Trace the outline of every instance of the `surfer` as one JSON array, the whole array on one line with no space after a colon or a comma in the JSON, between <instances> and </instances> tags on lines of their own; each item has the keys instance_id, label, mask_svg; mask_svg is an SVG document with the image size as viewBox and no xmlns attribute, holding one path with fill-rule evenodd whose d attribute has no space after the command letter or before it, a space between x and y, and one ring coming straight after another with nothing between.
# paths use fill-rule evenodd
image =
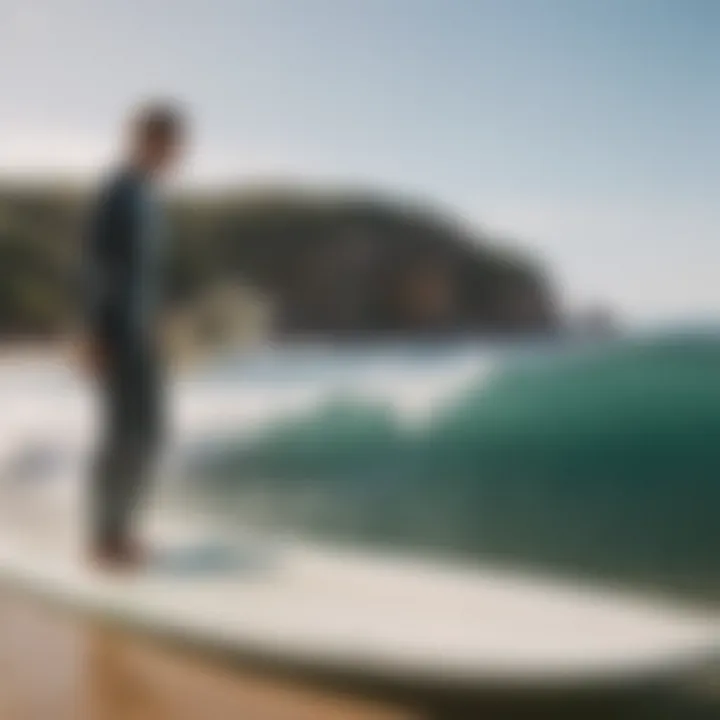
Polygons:
<instances>
[{"instance_id":1,"label":"surfer","mask_svg":"<svg viewBox=\"0 0 720 720\"><path fill-rule=\"evenodd\" d=\"M131 568L142 562L142 548L133 535L132 522L143 491L149 481L158 452L162 433L162 366L158 324L163 274L164 239L162 209L155 194L161 181L176 164L183 148L185 126L181 113L169 103L158 103L142 108L131 120L127 155L121 167L102 188L93 210L86 245L86 272L88 296L86 300L87 337L83 349L87 367L97 381L101 402L103 427L91 477L91 559L105 568Z\"/></svg>"}]
</instances>

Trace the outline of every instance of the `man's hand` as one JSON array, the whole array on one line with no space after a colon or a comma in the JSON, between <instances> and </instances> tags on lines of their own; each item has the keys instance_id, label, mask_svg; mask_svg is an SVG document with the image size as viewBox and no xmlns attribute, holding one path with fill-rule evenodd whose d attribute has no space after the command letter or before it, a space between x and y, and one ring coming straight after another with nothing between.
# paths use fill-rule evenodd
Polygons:
<instances>
[{"instance_id":1,"label":"man's hand","mask_svg":"<svg viewBox=\"0 0 720 720\"><path fill-rule=\"evenodd\" d=\"M107 352L102 343L94 339L84 338L79 340L78 358L79 364L84 373L93 378L100 378L105 374L107 367Z\"/></svg>"}]
</instances>

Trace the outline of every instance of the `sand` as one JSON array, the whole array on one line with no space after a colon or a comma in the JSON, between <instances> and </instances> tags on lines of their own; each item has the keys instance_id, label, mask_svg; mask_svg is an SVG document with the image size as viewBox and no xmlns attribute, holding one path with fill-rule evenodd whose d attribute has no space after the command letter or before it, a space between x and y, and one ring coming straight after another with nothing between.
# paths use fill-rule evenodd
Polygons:
<instances>
[{"instance_id":1,"label":"sand","mask_svg":"<svg viewBox=\"0 0 720 720\"><path fill-rule=\"evenodd\" d=\"M407 720L419 717L411 711L344 695L335 691L306 686L298 681L266 676L258 672L228 666L220 661L165 646L152 640L103 626L94 621L41 605L23 596L4 593L0 595L0 720L220 720L240 718L246 720Z\"/></svg>"}]
</instances>

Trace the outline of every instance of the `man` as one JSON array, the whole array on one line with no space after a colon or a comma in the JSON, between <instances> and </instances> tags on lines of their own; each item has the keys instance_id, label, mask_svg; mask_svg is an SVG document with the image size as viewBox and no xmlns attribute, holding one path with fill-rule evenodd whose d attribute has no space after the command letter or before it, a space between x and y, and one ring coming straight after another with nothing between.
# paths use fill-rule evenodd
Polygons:
<instances>
[{"instance_id":1,"label":"man","mask_svg":"<svg viewBox=\"0 0 720 720\"><path fill-rule=\"evenodd\" d=\"M142 109L131 121L127 157L122 167L102 190L94 208L86 250L88 288L87 311L88 330L87 361L101 388L104 428L93 472L91 505L92 559L104 567L115 569L132 568L142 561L142 549L133 537L132 526L134 511L151 474L157 456L162 428L162 376L158 325L163 269L163 226L161 210L154 195L157 184L176 163L182 149L184 134L183 122L177 110L169 105L158 104Z\"/></svg>"}]
</instances>

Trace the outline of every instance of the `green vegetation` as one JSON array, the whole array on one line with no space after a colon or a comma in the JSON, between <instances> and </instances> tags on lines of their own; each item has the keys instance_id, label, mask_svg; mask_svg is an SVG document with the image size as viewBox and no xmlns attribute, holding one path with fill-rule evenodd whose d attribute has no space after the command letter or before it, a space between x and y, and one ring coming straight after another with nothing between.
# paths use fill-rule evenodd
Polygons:
<instances>
[{"instance_id":1,"label":"green vegetation","mask_svg":"<svg viewBox=\"0 0 720 720\"><path fill-rule=\"evenodd\" d=\"M491 239L426 208L360 194L322 194L293 189L273 189L262 192L188 193L173 199L170 209L171 245L169 295L170 305L192 303L213 286L239 280L271 297L276 311L276 331L287 336L297 333L344 334L476 332L546 329L556 324L552 295L542 272L527 258L500 249ZM0 334L4 337L46 337L63 332L77 315L83 215L88 199L83 192L55 187L12 187L0 187Z\"/></svg>"}]
</instances>

